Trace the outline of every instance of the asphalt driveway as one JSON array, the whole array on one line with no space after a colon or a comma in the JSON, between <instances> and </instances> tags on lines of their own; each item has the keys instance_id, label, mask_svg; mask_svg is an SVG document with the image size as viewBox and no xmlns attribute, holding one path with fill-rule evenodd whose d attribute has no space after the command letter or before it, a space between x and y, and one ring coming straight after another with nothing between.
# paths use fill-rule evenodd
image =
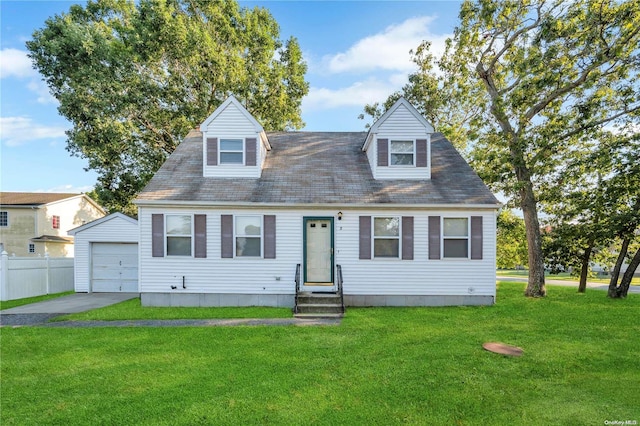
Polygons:
<instances>
[{"instance_id":1,"label":"asphalt driveway","mask_svg":"<svg viewBox=\"0 0 640 426\"><path fill-rule=\"evenodd\" d=\"M127 300L139 297L139 293L77 293L69 295L4 310L0 311L0 325L4 326L27 325L41 324L51 318L65 314L77 313L112 305Z\"/></svg>"}]
</instances>

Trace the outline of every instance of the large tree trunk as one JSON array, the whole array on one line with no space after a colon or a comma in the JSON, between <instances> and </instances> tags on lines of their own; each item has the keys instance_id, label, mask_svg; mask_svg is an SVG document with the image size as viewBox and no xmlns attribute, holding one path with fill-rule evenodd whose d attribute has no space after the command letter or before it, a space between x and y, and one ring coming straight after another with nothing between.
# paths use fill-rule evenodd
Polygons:
<instances>
[{"instance_id":1,"label":"large tree trunk","mask_svg":"<svg viewBox=\"0 0 640 426\"><path fill-rule=\"evenodd\" d=\"M624 298L626 297L634 274L640 264L640 247L636 252L623 276L620 286L617 290L617 297Z\"/></svg>"},{"instance_id":2,"label":"large tree trunk","mask_svg":"<svg viewBox=\"0 0 640 426\"><path fill-rule=\"evenodd\" d=\"M627 252L630 241L630 237L624 237L622 244L616 263L612 272L608 289L608 297L613 298L619 297L618 294L618 280L620 273L621 267L624 261Z\"/></svg>"},{"instance_id":3,"label":"large tree trunk","mask_svg":"<svg viewBox=\"0 0 640 426\"><path fill-rule=\"evenodd\" d=\"M587 279L589 268L590 257L594 246L594 241L590 240L581 260L582 260L580 279L579 283L578 292L583 294L586 290Z\"/></svg>"},{"instance_id":4,"label":"large tree trunk","mask_svg":"<svg viewBox=\"0 0 640 426\"><path fill-rule=\"evenodd\" d=\"M529 270L528 283L524 294L529 297L544 297L546 293L544 271L544 258L542 252L542 243L536 203L531 182L525 182L521 191L521 206L523 213L525 223L528 248L528 256Z\"/></svg>"}]
</instances>

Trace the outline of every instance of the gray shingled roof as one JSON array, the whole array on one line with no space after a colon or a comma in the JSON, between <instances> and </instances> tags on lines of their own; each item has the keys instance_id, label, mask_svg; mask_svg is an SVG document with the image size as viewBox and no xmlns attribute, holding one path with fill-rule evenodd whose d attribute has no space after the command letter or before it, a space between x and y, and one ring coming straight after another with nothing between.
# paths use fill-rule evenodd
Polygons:
<instances>
[{"instance_id":1,"label":"gray shingled roof","mask_svg":"<svg viewBox=\"0 0 640 426\"><path fill-rule=\"evenodd\" d=\"M319 204L452 204L497 205L498 201L452 145L439 133L432 135L432 180L374 180L366 155L361 149L367 132L266 132L272 148L268 153L261 178L215 178L202 176L202 133L193 130L178 147L139 195L138 201L242 202L296 204L304 203Z\"/></svg>"}]
</instances>

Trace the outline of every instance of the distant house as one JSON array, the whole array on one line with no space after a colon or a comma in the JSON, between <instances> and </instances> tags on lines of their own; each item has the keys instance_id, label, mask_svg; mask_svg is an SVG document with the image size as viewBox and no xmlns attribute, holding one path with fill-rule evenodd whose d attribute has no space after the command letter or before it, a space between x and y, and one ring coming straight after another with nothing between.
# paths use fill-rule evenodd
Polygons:
<instances>
[{"instance_id":1,"label":"distant house","mask_svg":"<svg viewBox=\"0 0 640 426\"><path fill-rule=\"evenodd\" d=\"M237 99L230 97L205 120L198 131L191 131L138 197L140 237L139 246L139 288L143 305L203 306L254 305L297 306L304 297L310 308L316 304L307 298L319 294L340 297L346 305L372 306L461 305L490 304L495 302L496 216L499 202L455 149L406 99L400 99L366 132L266 132Z\"/></svg>"},{"instance_id":2,"label":"distant house","mask_svg":"<svg viewBox=\"0 0 640 426\"><path fill-rule=\"evenodd\" d=\"M67 231L71 229L104 216L105 212L98 204L85 194L57 193L0 192L0 245L2 250L6 251L9 255L22 256L43 256L47 254L52 257L74 257L73 238L68 236Z\"/></svg>"}]
</instances>

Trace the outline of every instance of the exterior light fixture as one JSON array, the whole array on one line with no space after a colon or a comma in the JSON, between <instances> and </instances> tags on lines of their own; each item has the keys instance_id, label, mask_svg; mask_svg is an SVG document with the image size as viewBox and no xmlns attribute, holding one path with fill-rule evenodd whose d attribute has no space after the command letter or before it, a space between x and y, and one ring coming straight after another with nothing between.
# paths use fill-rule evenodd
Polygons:
<instances>
[{"instance_id":1,"label":"exterior light fixture","mask_svg":"<svg viewBox=\"0 0 640 426\"><path fill-rule=\"evenodd\" d=\"M337 215L338 219L338 220L342 220L343 213L340 211L340 213L339 211Z\"/></svg>"}]
</instances>

